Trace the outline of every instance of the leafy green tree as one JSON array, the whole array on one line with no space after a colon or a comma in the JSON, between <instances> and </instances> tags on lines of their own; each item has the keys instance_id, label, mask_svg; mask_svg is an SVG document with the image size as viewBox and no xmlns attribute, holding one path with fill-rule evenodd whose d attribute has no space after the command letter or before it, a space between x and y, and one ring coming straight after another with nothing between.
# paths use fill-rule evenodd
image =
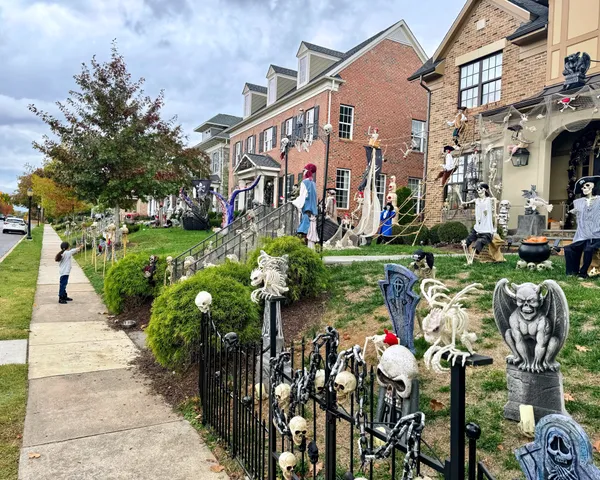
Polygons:
<instances>
[{"instance_id":1,"label":"leafy green tree","mask_svg":"<svg viewBox=\"0 0 600 480\"><path fill-rule=\"evenodd\" d=\"M175 193L181 185L188 184L192 178L208 176L209 158L197 148L187 148L181 126L175 123L175 118L163 120L160 113L164 105L164 91L154 99L146 95L142 88L144 78L133 81L124 60L113 41L111 59L101 64L94 55L89 66L83 63L81 72L73 77L79 89L69 91L69 98L64 102L56 102L64 118L58 118L29 104L29 109L50 127L52 137L45 135L42 142L34 142L34 147L43 153L52 165L52 177L57 183L70 187L79 198L88 202L114 206L118 215L120 206L129 207L139 198L146 200L150 197L160 198Z\"/></svg>"}]
</instances>

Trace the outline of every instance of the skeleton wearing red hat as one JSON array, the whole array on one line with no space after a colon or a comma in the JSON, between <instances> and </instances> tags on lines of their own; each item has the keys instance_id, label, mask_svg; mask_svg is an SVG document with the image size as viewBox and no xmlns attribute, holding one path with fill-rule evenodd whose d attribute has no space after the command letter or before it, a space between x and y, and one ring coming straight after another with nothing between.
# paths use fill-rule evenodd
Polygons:
<instances>
[{"instance_id":1,"label":"skeleton wearing red hat","mask_svg":"<svg viewBox=\"0 0 600 480\"><path fill-rule=\"evenodd\" d=\"M297 230L298 235L306 239L309 247L314 248L314 244L319 241L316 229L316 216L318 212L316 185L313 179L314 174L316 174L317 169L314 164L309 163L304 167L303 180L300 186L300 192L298 197L292 203L301 211L301 220Z\"/></svg>"}]
</instances>

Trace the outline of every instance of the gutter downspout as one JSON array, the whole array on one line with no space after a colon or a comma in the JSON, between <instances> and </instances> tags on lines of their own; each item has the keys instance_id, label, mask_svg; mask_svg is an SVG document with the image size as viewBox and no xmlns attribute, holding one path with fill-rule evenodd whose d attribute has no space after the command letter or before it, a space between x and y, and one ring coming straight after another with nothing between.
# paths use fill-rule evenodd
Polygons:
<instances>
[{"instance_id":1,"label":"gutter downspout","mask_svg":"<svg viewBox=\"0 0 600 480\"><path fill-rule=\"evenodd\" d=\"M431 98L431 91L423 82L423 75L421 75L419 81L420 79L420 86L427 91L428 98L426 120L426 130L427 134L426 141L426 149L424 155L424 161L423 180L426 180L427 176L427 168L428 160L429 144L430 122ZM421 197L422 189L418 199L418 208L420 208Z\"/></svg>"}]
</instances>

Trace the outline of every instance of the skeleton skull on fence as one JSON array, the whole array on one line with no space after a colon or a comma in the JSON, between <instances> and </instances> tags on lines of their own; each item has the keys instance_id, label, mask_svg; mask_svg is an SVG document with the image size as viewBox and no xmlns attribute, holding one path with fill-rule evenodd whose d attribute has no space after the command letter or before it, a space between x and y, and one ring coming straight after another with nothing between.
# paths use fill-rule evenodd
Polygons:
<instances>
[{"instance_id":1,"label":"skeleton skull on fence","mask_svg":"<svg viewBox=\"0 0 600 480\"><path fill-rule=\"evenodd\" d=\"M315 375L314 384L316 394L321 395L322 395L324 390L325 384L325 370L321 369L317 370L317 371Z\"/></svg>"},{"instance_id":2,"label":"skeleton skull on fence","mask_svg":"<svg viewBox=\"0 0 600 480\"><path fill-rule=\"evenodd\" d=\"M395 391L401 398L406 399L410 397L412 390L412 382L418 375L418 365L415 357L410 350L401 345L393 345L383 352L377 370L377 379L379 384Z\"/></svg>"},{"instance_id":3,"label":"skeleton skull on fence","mask_svg":"<svg viewBox=\"0 0 600 480\"><path fill-rule=\"evenodd\" d=\"M277 400L280 409L285 410L289 406L290 400L291 388L289 384L281 383L275 387L275 396Z\"/></svg>"},{"instance_id":4,"label":"skeleton skull on fence","mask_svg":"<svg viewBox=\"0 0 600 480\"><path fill-rule=\"evenodd\" d=\"M212 302L212 297L210 293L205 291L200 291L197 295L195 299L195 303L199 310L203 313L208 313L210 309Z\"/></svg>"},{"instance_id":5,"label":"skeleton skull on fence","mask_svg":"<svg viewBox=\"0 0 600 480\"><path fill-rule=\"evenodd\" d=\"M335 378L334 383L334 387L337 393L338 400L340 403L344 403L349 400L350 396L355 390L357 385L357 381L355 376L351 373L347 371L341 371Z\"/></svg>"},{"instance_id":6,"label":"skeleton skull on fence","mask_svg":"<svg viewBox=\"0 0 600 480\"><path fill-rule=\"evenodd\" d=\"M288 426L291 433L293 441L296 446L300 446L305 438L308 431L308 425L306 421L303 417L299 416L294 416L290 421Z\"/></svg>"},{"instance_id":7,"label":"skeleton skull on fence","mask_svg":"<svg viewBox=\"0 0 600 480\"><path fill-rule=\"evenodd\" d=\"M279 465L282 471L282 474L285 480L291 480L295 467L297 463L297 460L294 454L290 452L282 452L279 457Z\"/></svg>"}]
</instances>

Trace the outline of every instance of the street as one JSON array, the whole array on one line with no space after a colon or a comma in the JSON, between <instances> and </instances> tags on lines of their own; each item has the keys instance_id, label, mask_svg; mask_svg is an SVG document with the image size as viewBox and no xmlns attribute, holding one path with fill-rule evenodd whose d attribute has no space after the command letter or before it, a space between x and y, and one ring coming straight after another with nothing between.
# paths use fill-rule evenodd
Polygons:
<instances>
[{"instance_id":1,"label":"street","mask_svg":"<svg viewBox=\"0 0 600 480\"><path fill-rule=\"evenodd\" d=\"M0 259L20 240L23 235L15 233L8 234L4 234L0 233L0 255ZM4 223L0 220L0 232Z\"/></svg>"}]
</instances>

